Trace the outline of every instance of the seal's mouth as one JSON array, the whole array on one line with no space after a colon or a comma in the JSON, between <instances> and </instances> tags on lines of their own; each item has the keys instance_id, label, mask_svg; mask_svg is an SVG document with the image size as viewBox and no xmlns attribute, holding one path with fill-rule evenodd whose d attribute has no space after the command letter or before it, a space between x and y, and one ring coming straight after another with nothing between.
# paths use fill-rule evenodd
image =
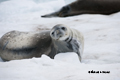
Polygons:
<instances>
[{"instance_id":1,"label":"seal's mouth","mask_svg":"<svg viewBox=\"0 0 120 80\"><path fill-rule=\"evenodd\" d=\"M63 36L61 36L56 39L57 40L61 40L59 39Z\"/></svg>"}]
</instances>

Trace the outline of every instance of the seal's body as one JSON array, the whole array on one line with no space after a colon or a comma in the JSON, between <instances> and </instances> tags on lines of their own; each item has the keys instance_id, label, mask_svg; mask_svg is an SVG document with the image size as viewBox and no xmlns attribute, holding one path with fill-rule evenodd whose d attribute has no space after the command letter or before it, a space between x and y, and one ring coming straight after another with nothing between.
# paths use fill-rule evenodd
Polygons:
<instances>
[{"instance_id":1,"label":"seal's body","mask_svg":"<svg viewBox=\"0 0 120 80\"><path fill-rule=\"evenodd\" d=\"M32 33L34 32L22 32L16 31L12 31L7 33L0 39L0 57L4 60L12 60L21 59L25 59L35 57L39 57L43 54L49 55L48 54L50 53L51 49L50 44L51 46L51 40L52 42L50 35L49 36L50 31L45 31L37 33L36 32Z\"/></svg>"},{"instance_id":2,"label":"seal's body","mask_svg":"<svg viewBox=\"0 0 120 80\"><path fill-rule=\"evenodd\" d=\"M7 33L1 37L0 42L0 57L4 60L12 60L25 59L35 57L39 57L43 54L45 54L49 56L50 58L54 58L56 54L66 52L76 52L78 55L81 62L81 56L83 52L84 43L84 39L82 34L78 31L74 29L70 29L70 28L64 25L62 25L60 24L53 27L52 30L43 31L36 33L38 32L26 32L12 31Z\"/></svg>"},{"instance_id":3,"label":"seal's body","mask_svg":"<svg viewBox=\"0 0 120 80\"><path fill-rule=\"evenodd\" d=\"M65 6L63 6L59 11L49 14L41 16L44 17L56 17L54 16L63 17L70 16L84 14L102 14L107 15L115 13L120 11L120 0L78 0L74 2Z\"/></svg>"}]
</instances>

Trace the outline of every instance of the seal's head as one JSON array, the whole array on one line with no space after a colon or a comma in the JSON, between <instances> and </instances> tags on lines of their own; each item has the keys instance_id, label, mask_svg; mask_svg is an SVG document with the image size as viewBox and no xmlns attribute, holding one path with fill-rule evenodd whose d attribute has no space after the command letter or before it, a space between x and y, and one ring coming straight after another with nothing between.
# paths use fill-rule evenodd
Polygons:
<instances>
[{"instance_id":1,"label":"seal's head","mask_svg":"<svg viewBox=\"0 0 120 80\"><path fill-rule=\"evenodd\" d=\"M64 40L69 37L68 30L68 29L65 25L59 24L57 25L55 25L50 32L50 35L53 39L58 40Z\"/></svg>"}]
</instances>

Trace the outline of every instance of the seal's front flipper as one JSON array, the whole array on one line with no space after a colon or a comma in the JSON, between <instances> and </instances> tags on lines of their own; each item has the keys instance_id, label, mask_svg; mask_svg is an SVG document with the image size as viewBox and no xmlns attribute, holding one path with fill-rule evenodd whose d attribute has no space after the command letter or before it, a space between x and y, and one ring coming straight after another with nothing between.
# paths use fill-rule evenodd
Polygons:
<instances>
[{"instance_id":1,"label":"seal's front flipper","mask_svg":"<svg viewBox=\"0 0 120 80\"><path fill-rule=\"evenodd\" d=\"M81 53L80 52L82 51L79 51L81 47L80 48L80 44L76 41L78 40L73 39L70 43L72 44L73 51L76 52L79 58L79 59L81 63Z\"/></svg>"},{"instance_id":2,"label":"seal's front flipper","mask_svg":"<svg viewBox=\"0 0 120 80\"><path fill-rule=\"evenodd\" d=\"M4 62L7 62L10 61L2 58L0 59Z\"/></svg>"},{"instance_id":3,"label":"seal's front flipper","mask_svg":"<svg viewBox=\"0 0 120 80\"><path fill-rule=\"evenodd\" d=\"M51 47L51 51L48 56L52 59L54 59L54 58L57 53L57 51L55 47L54 46L53 44Z\"/></svg>"},{"instance_id":4,"label":"seal's front flipper","mask_svg":"<svg viewBox=\"0 0 120 80\"><path fill-rule=\"evenodd\" d=\"M77 53L80 61L80 63L82 59L81 58L81 57L79 49Z\"/></svg>"}]
</instances>

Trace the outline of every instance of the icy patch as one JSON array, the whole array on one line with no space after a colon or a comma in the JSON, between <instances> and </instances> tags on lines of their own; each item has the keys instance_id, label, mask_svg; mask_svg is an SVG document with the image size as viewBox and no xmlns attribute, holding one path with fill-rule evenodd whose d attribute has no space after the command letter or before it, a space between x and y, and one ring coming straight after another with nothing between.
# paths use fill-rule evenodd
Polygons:
<instances>
[{"instance_id":1,"label":"icy patch","mask_svg":"<svg viewBox=\"0 0 120 80\"><path fill-rule=\"evenodd\" d=\"M77 53L73 52L69 52L65 53L60 53L55 56L55 60L57 60L70 63L75 64L80 64L81 62L79 60Z\"/></svg>"}]
</instances>

